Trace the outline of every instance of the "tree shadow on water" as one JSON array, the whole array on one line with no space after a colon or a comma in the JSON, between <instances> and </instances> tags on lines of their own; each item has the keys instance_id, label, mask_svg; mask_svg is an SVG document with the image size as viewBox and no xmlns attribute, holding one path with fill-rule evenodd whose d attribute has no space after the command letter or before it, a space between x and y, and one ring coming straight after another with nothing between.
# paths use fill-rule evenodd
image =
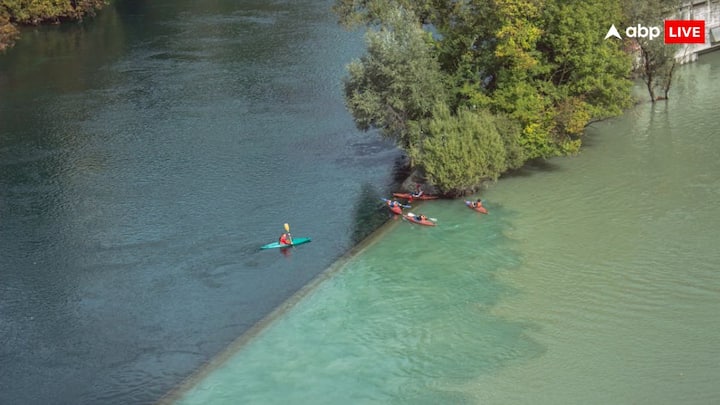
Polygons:
<instances>
[{"instance_id":1,"label":"tree shadow on water","mask_svg":"<svg viewBox=\"0 0 720 405\"><path fill-rule=\"evenodd\" d=\"M555 172L563 170L560 166L547 159L538 158L526 162L525 165L517 169L509 171L501 176L505 178L525 177L529 177L537 173L544 172Z\"/></svg>"},{"instance_id":2,"label":"tree shadow on water","mask_svg":"<svg viewBox=\"0 0 720 405\"><path fill-rule=\"evenodd\" d=\"M411 170L409 166L409 161L407 157L403 154L396 158L393 166L392 173L393 189L395 189L401 185L411 174Z\"/></svg>"},{"instance_id":3,"label":"tree shadow on water","mask_svg":"<svg viewBox=\"0 0 720 405\"><path fill-rule=\"evenodd\" d=\"M361 192L354 208L354 224L351 237L353 244L357 244L363 240L388 220L390 216L388 210L384 209L384 205L381 199L383 196L379 190L373 185L369 183L364 183L361 187Z\"/></svg>"}]
</instances>

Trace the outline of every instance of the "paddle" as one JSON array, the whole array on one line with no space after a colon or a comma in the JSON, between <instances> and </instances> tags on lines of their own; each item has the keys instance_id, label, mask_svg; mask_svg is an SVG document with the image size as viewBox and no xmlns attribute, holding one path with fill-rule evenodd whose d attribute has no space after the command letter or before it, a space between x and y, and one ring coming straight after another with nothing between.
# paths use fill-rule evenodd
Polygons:
<instances>
[{"instance_id":1,"label":"paddle","mask_svg":"<svg viewBox=\"0 0 720 405\"><path fill-rule=\"evenodd\" d=\"M289 240L291 245L292 245L292 237L290 233L290 227L288 223L285 223L284 225L284 229L286 230L288 237Z\"/></svg>"},{"instance_id":2,"label":"paddle","mask_svg":"<svg viewBox=\"0 0 720 405\"><path fill-rule=\"evenodd\" d=\"M433 222L437 222L437 219L436 218L432 218L428 217L427 219ZM416 215L410 212L409 212L405 215L415 217Z\"/></svg>"}]
</instances>

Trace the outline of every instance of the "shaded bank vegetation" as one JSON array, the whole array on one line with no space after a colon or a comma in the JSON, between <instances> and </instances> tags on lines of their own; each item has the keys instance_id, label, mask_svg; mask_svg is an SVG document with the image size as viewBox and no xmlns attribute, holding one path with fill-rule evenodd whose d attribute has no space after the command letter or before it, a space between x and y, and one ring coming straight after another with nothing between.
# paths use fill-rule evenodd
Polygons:
<instances>
[{"instance_id":1,"label":"shaded bank vegetation","mask_svg":"<svg viewBox=\"0 0 720 405\"><path fill-rule=\"evenodd\" d=\"M13 45L15 40L19 37L18 26L27 25L38 25L44 23L57 23L68 20L81 20L85 17L94 15L97 10L107 4L107 0L3 0L0 4L0 52Z\"/></svg>"},{"instance_id":2,"label":"shaded bank vegetation","mask_svg":"<svg viewBox=\"0 0 720 405\"><path fill-rule=\"evenodd\" d=\"M497 179L503 172L523 166L528 160L575 153L580 148L585 127L591 122L618 115L632 103L631 92L634 56L623 41L603 40L609 26L629 20L629 10L640 11L639 0L630 8L618 1L594 0L382 0L336 0L334 10L346 28L362 27L366 29L367 51L361 58L350 63L344 86L347 105L360 129L378 129L383 136L394 140L408 155L411 166L446 196L456 196L477 190L484 181Z\"/></svg>"}]
</instances>

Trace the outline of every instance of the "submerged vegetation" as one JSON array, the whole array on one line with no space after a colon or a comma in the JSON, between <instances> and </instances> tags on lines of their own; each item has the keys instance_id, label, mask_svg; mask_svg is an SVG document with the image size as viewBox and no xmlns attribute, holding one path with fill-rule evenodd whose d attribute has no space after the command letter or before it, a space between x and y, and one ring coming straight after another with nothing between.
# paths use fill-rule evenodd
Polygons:
<instances>
[{"instance_id":1,"label":"submerged vegetation","mask_svg":"<svg viewBox=\"0 0 720 405\"><path fill-rule=\"evenodd\" d=\"M522 166L527 160L576 153L580 148L585 127L591 122L618 115L631 104L633 57L623 42L603 39L610 25L628 20L629 9L618 1L592 0L466 0L336 0L334 8L341 24L349 28L363 26L367 29L367 53L350 64L344 86L347 105L360 129L378 129L383 136L393 139L408 154L411 166L419 171L445 195L454 196L474 191L485 181L495 179L508 170Z\"/></svg>"},{"instance_id":2,"label":"submerged vegetation","mask_svg":"<svg viewBox=\"0 0 720 405\"><path fill-rule=\"evenodd\" d=\"M50 22L55 23L66 20L82 20L85 16L94 15L96 11L106 4L108 0L3 0L0 4L0 52L13 45L15 41L19 36L18 26L25 25L37 25Z\"/></svg>"}]
</instances>

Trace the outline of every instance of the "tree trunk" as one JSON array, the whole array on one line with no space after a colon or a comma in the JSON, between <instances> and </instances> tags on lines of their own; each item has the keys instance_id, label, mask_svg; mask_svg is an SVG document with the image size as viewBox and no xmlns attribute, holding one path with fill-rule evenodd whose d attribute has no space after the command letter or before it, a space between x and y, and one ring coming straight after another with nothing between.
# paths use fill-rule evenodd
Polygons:
<instances>
[{"instance_id":1,"label":"tree trunk","mask_svg":"<svg viewBox=\"0 0 720 405\"><path fill-rule=\"evenodd\" d=\"M675 67L677 62L674 59L673 62L669 70L665 81L664 92L664 98L667 99L668 97L668 93L671 85L673 73Z\"/></svg>"},{"instance_id":2,"label":"tree trunk","mask_svg":"<svg viewBox=\"0 0 720 405\"><path fill-rule=\"evenodd\" d=\"M646 84L650 97L650 101L654 103L656 99L654 92L654 88L653 84L652 75L651 73L647 73L646 80L645 79Z\"/></svg>"},{"instance_id":3,"label":"tree trunk","mask_svg":"<svg viewBox=\"0 0 720 405\"><path fill-rule=\"evenodd\" d=\"M649 50L639 42L641 53L643 59L644 65L644 71L645 81L650 97L650 101L654 103L656 99L654 92L654 86L653 79L655 71L652 61L651 62L652 56Z\"/></svg>"}]
</instances>

